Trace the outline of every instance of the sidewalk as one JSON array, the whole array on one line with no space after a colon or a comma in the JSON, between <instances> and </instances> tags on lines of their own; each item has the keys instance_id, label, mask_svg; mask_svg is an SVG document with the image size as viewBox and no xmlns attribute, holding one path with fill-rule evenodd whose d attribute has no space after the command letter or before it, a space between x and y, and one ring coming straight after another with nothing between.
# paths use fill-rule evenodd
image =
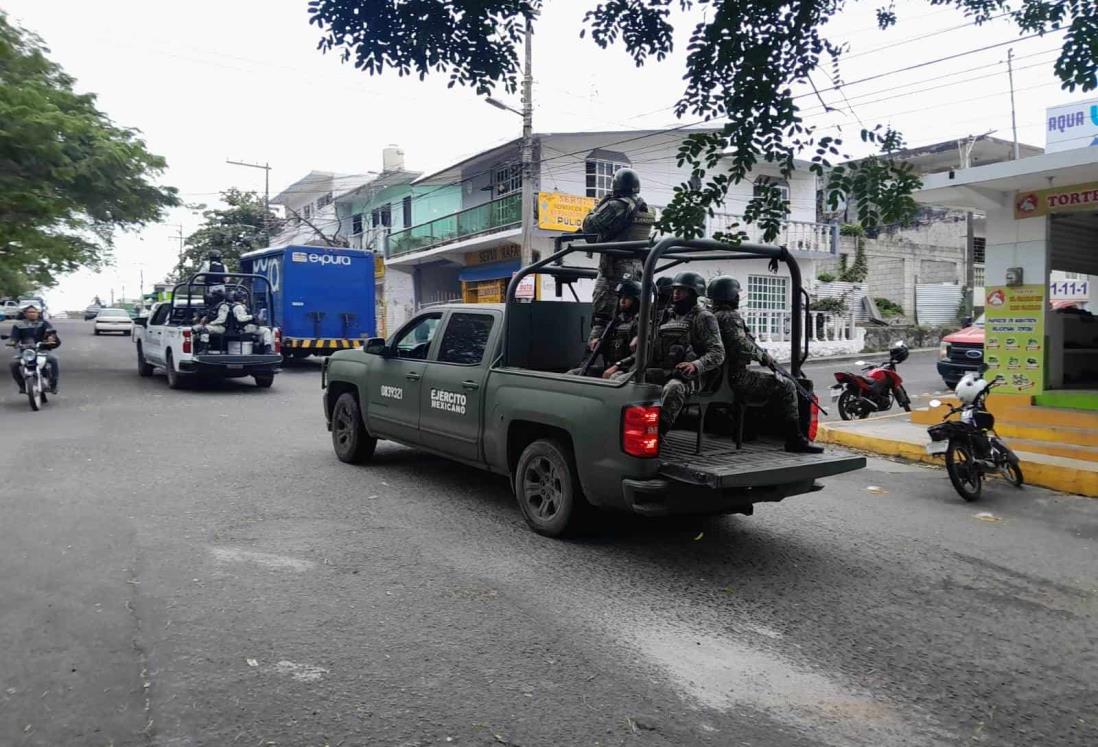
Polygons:
<instances>
[{"instance_id":1,"label":"sidewalk","mask_svg":"<svg viewBox=\"0 0 1098 747\"><path fill-rule=\"evenodd\" d=\"M908 413L858 421L834 422L819 425L817 442L839 445L860 451L944 466L944 457L926 454L926 445L929 441L926 425L911 423ZM1063 457L1040 453L1015 450L1020 460L1025 482L1063 492L1098 498L1098 462ZM1006 438L1007 445L1011 445L1011 438Z\"/></svg>"},{"instance_id":2,"label":"sidewalk","mask_svg":"<svg viewBox=\"0 0 1098 747\"><path fill-rule=\"evenodd\" d=\"M882 356L887 357L889 351L878 351L874 352L864 351L859 353L822 357L809 356L803 365L807 367L818 364L826 364L832 362L839 362L847 360L869 359L880 359ZM908 352L912 354L939 350L937 346L933 347L919 348L910 348Z\"/></svg>"}]
</instances>

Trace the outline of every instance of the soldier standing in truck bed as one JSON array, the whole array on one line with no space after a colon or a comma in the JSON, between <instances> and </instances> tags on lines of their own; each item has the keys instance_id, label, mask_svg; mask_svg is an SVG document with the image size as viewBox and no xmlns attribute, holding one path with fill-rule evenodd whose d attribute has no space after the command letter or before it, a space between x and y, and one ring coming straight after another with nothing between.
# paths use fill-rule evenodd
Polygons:
<instances>
[{"instance_id":1,"label":"soldier standing in truck bed","mask_svg":"<svg viewBox=\"0 0 1098 747\"><path fill-rule=\"evenodd\" d=\"M654 214L640 196L640 179L633 169L620 169L614 174L611 194L604 197L585 218L582 225L583 233L595 235L598 243L620 241L649 240L655 220ZM593 296L592 323L589 346L592 350L614 315L617 305L616 288L623 279L639 280L643 269L641 260L601 254Z\"/></svg>"},{"instance_id":2,"label":"soldier standing in truck bed","mask_svg":"<svg viewBox=\"0 0 1098 747\"><path fill-rule=\"evenodd\" d=\"M770 355L758 345L748 330L738 309L740 297L740 283L730 276L720 276L710 281L707 292L717 319L727 358L729 383L736 397L765 400L773 404L780 415L786 437L785 451L808 453L822 453L824 449L811 443L800 430L798 395L793 382L788 379L748 368L753 361L769 367L774 362Z\"/></svg>"}]
</instances>

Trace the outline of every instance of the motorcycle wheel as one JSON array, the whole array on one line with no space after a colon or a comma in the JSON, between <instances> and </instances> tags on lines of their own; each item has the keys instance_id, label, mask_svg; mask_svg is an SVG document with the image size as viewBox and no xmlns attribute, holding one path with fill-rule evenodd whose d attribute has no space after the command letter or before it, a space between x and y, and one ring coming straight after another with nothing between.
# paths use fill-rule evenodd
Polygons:
<instances>
[{"instance_id":1,"label":"motorcycle wheel","mask_svg":"<svg viewBox=\"0 0 1098 747\"><path fill-rule=\"evenodd\" d=\"M952 484L959 495L967 502L973 502L980 497L982 490L982 473L969 445L959 440L951 439L947 448L945 455L946 468Z\"/></svg>"},{"instance_id":2,"label":"motorcycle wheel","mask_svg":"<svg viewBox=\"0 0 1098 747\"><path fill-rule=\"evenodd\" d=\"M856 419L863 419L868 417L868 413L862 413L856 405L858 399L852 391L848 390L844 390L837 401L836 407L842 420L846 421Z\"/></svg>"},{"instance_id":3,"label":"motorcycle wheel","mask_svg":"<svg viewBox=\"0 0 1098 747\"><path fill-rule=\"evenodd\" d=\"M42 393L40 381L36 376L26 382L26 389L29 402L33 411L40 410L42 402Z\"/></svg>"}]
</instances>

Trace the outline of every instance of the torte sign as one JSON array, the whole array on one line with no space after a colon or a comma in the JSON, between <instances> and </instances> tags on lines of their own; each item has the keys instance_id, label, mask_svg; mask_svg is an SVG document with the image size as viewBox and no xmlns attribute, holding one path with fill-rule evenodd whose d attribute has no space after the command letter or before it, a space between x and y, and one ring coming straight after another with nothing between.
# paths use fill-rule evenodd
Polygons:
<instances>
[{"instance_id":1,"label":"torte sign","mask_svg":"<svg viewBox=\"0 0 1098 747\"><path fill-rule=\"evenodd\" d=\"M1053 213L1098 210L1098 182L1033 191L1019 191L1015 197L1015 219L1021 219L1048 215Z\"/></svg>"}]
</instances>

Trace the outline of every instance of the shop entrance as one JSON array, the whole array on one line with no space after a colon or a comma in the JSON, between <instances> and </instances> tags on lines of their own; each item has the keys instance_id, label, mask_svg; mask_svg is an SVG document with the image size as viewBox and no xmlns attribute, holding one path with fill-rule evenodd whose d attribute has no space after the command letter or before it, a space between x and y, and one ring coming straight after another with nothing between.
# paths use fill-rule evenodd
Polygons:
<instances>
[{"instance_id":1,"label":"shop entrance","mask_svg":"<svg viewBox=\"0 0 1098 747\"><path fill-rule=\"evenodd\" d=\"M1049 232L1050 308L1046 313L1046 332L1048 343L1047 388L1054 391L1090 391L1093 399L1098 400L1098 317L1094 316L1095 304L1089 304L1091 277L1098 278L1098 211L1050 215ZM1065 399L1050 394L1051 399Z\"/></svg>"}]
</instances>

